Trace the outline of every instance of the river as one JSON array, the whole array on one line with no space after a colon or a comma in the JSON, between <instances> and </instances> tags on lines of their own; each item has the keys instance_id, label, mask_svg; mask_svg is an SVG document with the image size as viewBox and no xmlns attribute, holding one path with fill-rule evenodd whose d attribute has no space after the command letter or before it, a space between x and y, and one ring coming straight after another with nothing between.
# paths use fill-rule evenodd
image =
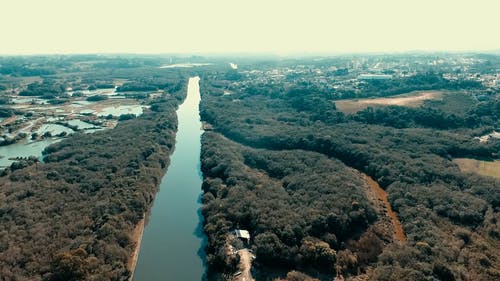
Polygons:
<instances>
[{"instance_id":1,"label":"river","mask_svg":"<svg viewBox=\"0 0 500 281\"><path fill-rule=\"evenodd\" d=\"M200 168L200 156L201 142L200 138L202 133L199 111L200 94L199 89L199 77L194 77L189 79L186 99L177 111L178 121L178 129L175 150L171 158L171 163L166 174L161 181L159 193L156 195L149 219L143 233L138 259L133 278L134 281L199 281L204 279L205 268L204 257L204 250L206 239L202 230L201 203L200 198L201 194L202 176Z\"/></svg>"}]
</instances>

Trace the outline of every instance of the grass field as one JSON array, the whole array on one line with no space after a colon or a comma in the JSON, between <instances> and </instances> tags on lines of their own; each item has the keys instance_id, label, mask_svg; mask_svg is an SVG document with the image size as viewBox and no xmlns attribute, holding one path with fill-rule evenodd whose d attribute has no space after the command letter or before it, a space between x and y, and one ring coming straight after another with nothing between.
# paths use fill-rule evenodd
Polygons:
<instances>
[{"instance_id":1,"label":"grass field","mask_svg":"<svg viewBox=\"0 0 500 281\"><path fill-rule=\"evenodd\" d=\"M500 178L500 160L492 161L484 161L466 158L457 158L452 161L457 164L462 172L468 172L475 173L480 175L493 177Z\"/></svg>"},{"instance_id":2,"label":"grass field","mask_svg":"<svg viewBox=\"0 0 500 281\"><path fill-rule=\"evenodd\" d=\"M426 107L429 107L440 110L448 114L462 115L468 111L477 101L470 95L463 92L443 92L441 98L437 99L426 100L423 105Z\"/></svg>"},{"instance_id":3,"label":"grass field","mask_svg":"<svg viewBox=\"0 0 500 281\"><path fill-rule=\"evenodd\" d=\"M437 100L442 98L443 94L442 92L434 91L426 91L422 92L414 92L395 96L380 98L352 99L344 100L340 100L334 101L337 109L345 113L355 113L368 107L375 107L395 105L400 106L417 107L423 105L425 101L432 100Z\"/></svg>"}]
</instances>

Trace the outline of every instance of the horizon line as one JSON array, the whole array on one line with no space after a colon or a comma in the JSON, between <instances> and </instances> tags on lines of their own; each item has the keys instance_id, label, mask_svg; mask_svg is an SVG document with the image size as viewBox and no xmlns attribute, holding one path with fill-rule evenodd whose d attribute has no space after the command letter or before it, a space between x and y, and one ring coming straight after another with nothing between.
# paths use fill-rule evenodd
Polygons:
<instances>
[{"instance_id":1,"label":"horizon line","mask_svg":"<svg viewBox=\"0 0 500 281\"><path fill-rule=\"evenodd\" d=\"M367 55L394 55L417 54L493 54L497 55L500 54L500 49L461 50L448 50L437 49L433 50L409 50L387 51L363 51L345 52L341 51L337 52L317 51L301 51L287 52L265 51L248 51L232 52L228 51L188 52L127 52L73 52L51 52L29 53L0 53L0 57L45 56L67 56L90 55L114 55L145 56L149 55L156 56L205 56L209 57L232 56L240 57L257 56L287 57L294 56L304 57L319 56L344 56Z\"/></svg>"}]
</instances>

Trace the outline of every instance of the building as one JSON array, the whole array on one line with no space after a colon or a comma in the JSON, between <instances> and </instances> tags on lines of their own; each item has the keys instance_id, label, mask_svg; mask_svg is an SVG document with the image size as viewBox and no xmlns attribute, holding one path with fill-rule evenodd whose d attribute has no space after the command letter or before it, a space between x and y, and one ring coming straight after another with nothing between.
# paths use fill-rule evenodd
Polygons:
<instances>
[{"instance_id":1,"label":"building","mask_svg":"<svg viewBox=\"0 0 500 281\"><path fill-rule=\"evenodd\" d=\"M392 79L392 75L380 74L362 74L358 76L358 80L383 80Z\"/></svg>"},{"instance_id":2,"label":"building","mask_svg":"<svg viewBox=\"0 0 500 281\"><path fill-rule=\"evenodd\" d=\"M244 241L245 242L249 243L250 241L250 235L248 231L247 230L243 230L237 229L233 231L233 234L238 238Z\"/></svg>"}]
</instances>

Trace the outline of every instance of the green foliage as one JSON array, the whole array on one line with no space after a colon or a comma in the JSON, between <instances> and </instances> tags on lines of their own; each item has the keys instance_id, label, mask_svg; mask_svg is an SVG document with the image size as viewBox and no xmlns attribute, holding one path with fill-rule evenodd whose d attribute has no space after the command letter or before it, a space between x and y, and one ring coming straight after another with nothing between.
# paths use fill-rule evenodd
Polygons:
<instances>
[{"instance_id":1,"label":"green foliage","mask_svg":"<svg viewBox=\"0 0 500 281\"><path fill-rule=\"evenodd\" d=\"M0 97L0 105L2 105L9 104L11 101L9 97L1 96ZM1 84L0 86L0 92L1 90Z\"/></svg>"},{"instance_id":2,"label":"green foliage","mask_svg":"<svg viewBox=\"0 0 500 281\"><path fill-rule=\"evenodd\" d=\"M101 82L102 83L98 83L91 85L90 85L88 89L91 90L91 88L95 90L96 89L111 89L115 88L115 85L113 83L109 83Z\"/></svg>"},{"instance_id":3,"label":"green foliage","mask_svg":"<svg viewBox=\"0 0 500 281\"><path fill-rule=\"evenodd\" d=\"M58 104L63 104L69 101L67 100L69 99L64 99L54 98L56 99L52 99L48 100L48 103L51 104L55 105Z\"/></svg>"},{"instance_id":4,"label":"green foliage","mask_svg":"<svg viewBox=\"0 0 500 281\"><path fill-rule=\"evenodd\" d=\"M205 192L203 213L206 218L204 229L209 238L208 253L215 256L220 255L219 260L223 259L226 236L236 227L247 229L255 236L254 246L261 265L292 268L303 267L310 267L325 271L332 271L335 260L335 249L339 248L340 243L365 230L376 217L374 211L358 187L363 184L362 180L340 162L316 153L299 150L273 151L252 149L227 140L213 133L205 132L202 141L202 169L206 177L203 186ZM216 266L210 262L211 267L219 268L220 264ZM360 202L357 206L352 202Z\"/></svg>"},{"instance_id":5,"label":"green foliage","mask_svg":"<svg viewBox=\"0 0 500 281\"><path fill-rule=\"evenodd\" d=\"M422 72L412 76L406 77L383 80L366 80L363 84L359 95L356 95L357 98L381 96L389 96L412 92L418 90L441 90L445 89L450 90L477 89L483 89L483 86L479 82L468 80L451 81L443 78L442 73L438 73L431 71L427 72ZM345 96L341 98L352 98L352 96Z\"/></svg>"},{"instance_id":6,"label":"green foliage","mask_svg":"<svg viewBox=\"0 0 500 281\"><path fill-rule=\"evenodd\" d=\"M330 102L339 95L305 84L269 84L248 80L228 82L220 78L225 73L217 73L201 82L203 98L200 107L202 120L212 125L214 132L205 132L202 149L202 167L205 177L204 215L206 219L205 231L209 238L208 253L214 252L224 244L217 242L226 232L238 226L250 230L254 238L254 247L257 252L257 268L265 271L266 267L308 270L307 265L317 266L321 261L311 262L312 247L301 246L306 236L321 240L336 252L338 264L345 274L353 274L374 266L373 280L494 280L499 278L498 233L500 198L500 182L495 179L462 173L451 160L455 157L496 158L500 148L500 141L494 140L481 144L474 137L491 131L498 123L498 95L493 95L486 101L474 103L461 112L455 111L463 101L457 101L456 105L447 100L445 106L429 103L417 108L390 107L366 110L348 118L340 114ZM359 178L349 173L344 165L357 169L371 176L388 192L390 201L403 225L408 241L404 246L392 246L378 236L372 224L376 220L368 201L356 187L360 186ZM449 81L434 73L424 73L415 76L387 81L369 81L363 85L362 96L383 96L424 89L482 89L481 85L468 81ZM232 95L221 95L220 88L230 88ZM359 202L361 211L353 209L353 201ZM452 94L444 99L455 99ZM244 85L240 90L234 85Z\"/></svg>"},{"instance_id":7,"label":"green foliage","mask_svg":"<svg viewBox=\"0 0 500 281\"><path fill-rule=\"evenodd\" d=\"M56 82L56 81L48 79L44 79L42 83L38 82L34 82L28 85L27 88L19 93L20 96L40 96L45 99L50 99L59 96L65 92L65 86Z\"/></svg>"},{"instance_id":8,"label":"green foliage","mask_svg":"<svg viewBox=\"0 0 500 281\"><path fill-rule=\"evenodd\" d=\"M51 271L52 273L48 280L53 281L71 281L84 280L88 278L89 272L89 262L85 259L87 255L84 249L79 248L70 252L60 253L56 255L51 265Z\"/></svg>"},{"instance_id":9,"label":"green foliage","mask_svg":"<svg viewBox=\"0 0 500 281\"><path fill-rule=\"evenodd\" d=\"M226 80L236 81L241 79L242 77L242 75L237 71L239 70L230 69L232 70L227 71L224 76Z\"/></svg>"},{"instance_id":10,"label":"green foliage","mask_svg":"<svg viewBox=\"0 0 500 281\"><path fill-rule=\"evenodd\" d=\"M316 266L320 267L324 270L333 270L333 265L336 259L336 252L325 242L319 239L312 237L305 237L302 242L302 244L299 249L299 252L301 256L301 261L304 265L309 266Z\"/></svg>"},{"instance_id":11,"label":"green foliage","mask_svg":"<svg viewBox=\"0 0 500 281\"><path fill-rule=\"evenodd\" d=\"M122 121L129 120L136 118L136 115L134 114L123 114L119 116L118 121Z\"/></svg>"},{"instance_id":12,"label":"green foliage","mask_svg":"<svg viewBox=\"0 0 500 281\"><path fill-rule=\"evenodd\" d=\"M101 131L90 134L75 134L47 148L44 152L44 163L38 163L32 159L20 160L4 171L0 180L0 279L11 280L128 280L130 276L129 260L136 245L130 235L137 224L149 210L161 179L169 163L169 156L174 147L177 122L175 111L179 102L185 95L184 87L171 95L155 101L156 111L147 111L139 117L119 124L112 130ZM177 81L185 86L186 81L182 76L168 72L169 78L165 81Z\"/></svg>"},{"instance_id":13,"label":"green foliage","mask_svg":"<svg viewBox=\"0 0 500 281\"><path fill-rule=\"evenodd\" d=\"M445 129L462 127L468 125L463 118L460 118L453 114L447 115L440 111L429 108L411 108L394 106L380 108L374 109L370 107L362 111L356 113L353 117L354 120L369 124L378 124L386 126L392 126L397 128L420 127L427 127L441 129Z\"/></svg>"},{"instance_id":14,"label":"green foliage","mask_svg":"<svg viewBox=\"0 0 500 281\"><path fill-rule=\"evenodd\" d=\"M427 106L416 108L412 108L397 106L392 106L377 108L376 109L369 107L367 109L357 112L352 118L356 121L369 124L376 124L400 128L425 127L439 129L474 128L488 126L498 126L500 118L500 101L495 101L485 102L473 105L467 110L458 110L453 113L445 113L444 111Z\"/></svg>"},{"instance_id":15,"label":"green foliage","mask_svg":"<svg viewBox=\"0 0 500 281\"><path fill-rule=\"evenodd\" d=\"M5 118L10 117L14 115L15 115L15 110L7 108L0 108L0 117Z\"/></svg>"},{"instance_id":16,"label":"green foliage","mask_svg":"<svg viewBox=\"0 0 500 281\"><path fill-rule=\"evenodd\" d=\"M149 83L130 82L132 83L126 83L123 85L117 88L117 92L137 91L155 91L159 88L157 86L148 84Z\"/></svg>"},{"instance_id":17,"label":"green foliage","mask_svg":"<svg viewBox=\"0 0 500 281\"><path fill-rule=\"evenodd\" d=\"M88 101L93 102L107 100L109 97L106 95L92 95L94 96L90 96L85 99Z\"/></svg>"},{"instance_id":18,"label":"green foliage","mask_svg":"<svg viewBox=\"0 0 500 281\"><path fill-rule=\"evenodd\" d=\"M22 66L18 65L15 61L11 64L2 64L0 67L0 74L16 76L31 76L48 75L56 73L53 70L45 68L38 68L34 67Z\"/></svg>"}]
</instances>

